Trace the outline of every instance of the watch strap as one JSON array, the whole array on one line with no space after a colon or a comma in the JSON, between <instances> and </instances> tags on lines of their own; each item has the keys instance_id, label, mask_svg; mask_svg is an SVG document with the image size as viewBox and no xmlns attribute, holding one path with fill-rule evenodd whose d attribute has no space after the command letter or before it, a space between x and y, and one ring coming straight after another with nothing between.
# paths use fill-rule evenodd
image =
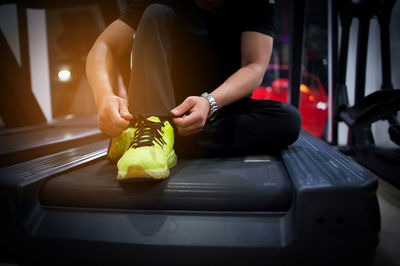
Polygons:
<instances>
[{"instance_id":1,"label":"watch strap","mask_svg":"<svg viewBox=\"0 0 400 266\"><path fill-rule=\"evenodd\" d=\"M218 110L218 107L215 100L211 95L206 92L205 92L201 94L201 96L207 99L210 104L210 110L208 116L208 120L212 121L215 117Z\"/></svg>"}]
</instances>

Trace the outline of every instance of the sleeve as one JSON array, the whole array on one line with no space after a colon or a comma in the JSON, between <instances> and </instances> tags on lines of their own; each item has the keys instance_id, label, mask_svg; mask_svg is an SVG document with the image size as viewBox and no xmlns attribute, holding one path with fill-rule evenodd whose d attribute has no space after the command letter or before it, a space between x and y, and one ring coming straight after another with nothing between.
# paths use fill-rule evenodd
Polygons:
<instances>
[{"instance_id":1,"label":"sleeve","mask_svg":"<svg viewBox=\"0 0 400 266\"><path fill-rule=\"evenodd\" d=\"M132 0L127 2L127 8L125 12L119 17L119 19L127 24L134 29L137 30L140 20L146 8L151 4L155 2L156 1L144 0Z\"/></svg>"},{"instance_id":2,"label":"sleeve","mask_svg":"<svg viewBox=\"0 0 400 266\"><path fill-rule=\"evenodd\" d=\"M254 0L253 1L249 1L246 5L242 10L242 18L241 29L240 27L241 32L246 31L254 31L258 32L274 37L274 16L275 0Z\"/></svg>"}]
</instances>

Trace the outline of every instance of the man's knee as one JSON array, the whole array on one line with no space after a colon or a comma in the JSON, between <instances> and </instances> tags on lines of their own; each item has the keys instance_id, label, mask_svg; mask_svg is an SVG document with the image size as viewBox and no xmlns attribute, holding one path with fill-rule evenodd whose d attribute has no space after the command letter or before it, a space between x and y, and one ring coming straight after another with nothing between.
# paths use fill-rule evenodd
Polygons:
<instances>
[{"instance_id":1,"label":"man's knee","mask_svg":"<svg viewBox=\"0 0 400 266\"><path fill-rule=\"evenodd\" d=\"M141 23L149 21L155 21L163 23L167 23L171 21L175 18L175 11L170 7L166 5L160 4L155 3L148 6L145 10L143 14L141 19Z\"/></svg>"},{"instance_id":2,"label":"man's knee","mask_svg":"<svg viewBox=\"0 0 400 266\"><path fill-rule=\"evenodd\" d=\"M170 7L166 5L158 4L152 4L147 7L142 16L139 25L135 34L135 42L134 49L142 50L143 49L150 51L154 51L154 46L164 45L170 45L172 40L173 36L175 21L176 16L174 10Z\"/></svg>"},{"instance_id":3,"label":"man's knee","mask_svg":"<svg viewBox=\"0 0 400 266\"><path fill-rule=\"evenodd\" d=\"M302 119L298 109L291 105L287 103L275 101L265 100L267 101L259 101L258 104L261 112L265 118L266 123L265 129L274 141L271 145L275 145L279 147L283 147L291 144L296 141L300 133L302 124Z\"/></svg>"},{"instance_id":4,"label":"man's knee","mask_svg":"<svg viewBox=\"0 0 400 266\"><path fill-rule=\"evenodd\" d=\"M286 140L288 145L291 144L296 141L300 133L302 124L302 119L299 110L292 105L286 103L282 103L281 106L281 110L283 117L282 121L285 125L285 130L284 135L286 136Z\"/></svg>"}]
</instances>

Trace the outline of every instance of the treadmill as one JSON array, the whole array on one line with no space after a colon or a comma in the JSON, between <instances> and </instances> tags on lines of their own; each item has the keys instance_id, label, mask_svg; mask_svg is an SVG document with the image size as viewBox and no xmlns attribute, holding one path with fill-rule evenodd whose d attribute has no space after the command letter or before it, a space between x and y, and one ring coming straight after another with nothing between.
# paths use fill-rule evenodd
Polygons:
<instances>
[{"instance_id":1,"label":"treadmill","mask_svg":"<svg viewBox=\"0 0 400 266\"><path fill-rule=\"evenodd\" d=\"M291 265L298 262L311 263L365 263L369 261L377 244L380 225L379 209L376 196L377 177L369 171L343 155L322 141L303 131L300 138L292 145L278 154L251 155L242 157L180 160L168 179L160 182L147 182L119 183L116 179L116 166L106 161L107 140L99 141L6 167L0 169L1 235L1 260L20 263L85 264L183 264L264 264L271 261L275 265Z\"/></svg>"},{"instance_id":2,"label":"treadmill","mask_svg":"<svg viewBox=\"0 0 400 266\"><path fill-rule=\"evenodd\" d=\"M377 244L380 227L380 216L376 193L378 179L374 174L307 132L302 131L298 140L280 152L237 157L217 158L180 159L178 165L171 169L170 177L164 181L120 183L116 180L116 166L105 159L109 139L103 138L86 140L82 142L71 142L69 146L63 146L63 142L53 143L55 149L0 166L0 261L23 264L103 264L122 265L126 264L169 265L254 265L261 264L284 265L303 264L334 265L341 263L367 265L374 253ZM301 42L303 27L301 21L305 1L292 1L297 12L291 15L295 18L291 32L291 71L290 75L291 103L298 106L299 87L300 63L301 46L293 45ZM69 127L55 126L61 132Z\"/></svg>"}]
</instances>

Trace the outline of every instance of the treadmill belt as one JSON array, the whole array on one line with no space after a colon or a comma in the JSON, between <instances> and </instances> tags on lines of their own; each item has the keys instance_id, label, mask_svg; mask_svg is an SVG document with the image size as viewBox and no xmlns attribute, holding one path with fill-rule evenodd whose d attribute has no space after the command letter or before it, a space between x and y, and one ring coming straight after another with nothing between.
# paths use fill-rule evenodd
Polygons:
<instances>
[{"instance_id":1,"label":"treadmill belt","mask_svg":"<svg viewBox=\"0 0 400 266\"><path fill-rule=\"evenodd\" d=\"M85 117L83 118L58 120L48 124L28 127L3 130L0 135L0 167L5 167L10 165L19 163L61 151L70 148L86 144L95 141L101 140L107 138L97 127L96 117Z\"/></svg>"},{"instance_id":2,"label":"treadmill belt","mask_svg":"<svg viewBox=\"0 0 400 266\"><path fill-rule=\"evenodd\" d=\"M75 137L91 135L100 133L98 129L93 127L81 127L73 127L69 128L59 127L51 127L41 128L34 131L25 132L2 136L0 146L1 154L11 152L32 148L42 145L46 144L47 145L56 142L67 141Z\"/></svg>"},{"instance_id":3,"label":"treadmill belt","mask_svg":"<svg viewBox=\"0 0 400 266\"><path fill-rule=\"evenodd\" d=\"M279 156L270 155L246 156L246 157L179 160L177 166L171 169L171 174L169 178L162 181L147 181L125 182L121 183L116 180L117 167L104 159L79 169L52 178L43 185L40 194L40 201L42 206L125 209L207 211L287 211L290 207L292 198L291 185L288 175Z\"/></svg>"},{"instance_id":4,"label":"treadmill belt","mask_svg":"<svg viewBox=\"0 0 400 266\"><path fill-rule=\"evenodd\" d=\"M40 124L21 127L8 128L6 127L0 128L0 136L7 135L23 133L46 129L46 128L57 127L59 128L64 127L76 127L81 126L86 127L97 128L97 115L93 115L74 118L76 117L67 118L63 118L55 119L47 123Z\"/></svg>"}]
</instances>

